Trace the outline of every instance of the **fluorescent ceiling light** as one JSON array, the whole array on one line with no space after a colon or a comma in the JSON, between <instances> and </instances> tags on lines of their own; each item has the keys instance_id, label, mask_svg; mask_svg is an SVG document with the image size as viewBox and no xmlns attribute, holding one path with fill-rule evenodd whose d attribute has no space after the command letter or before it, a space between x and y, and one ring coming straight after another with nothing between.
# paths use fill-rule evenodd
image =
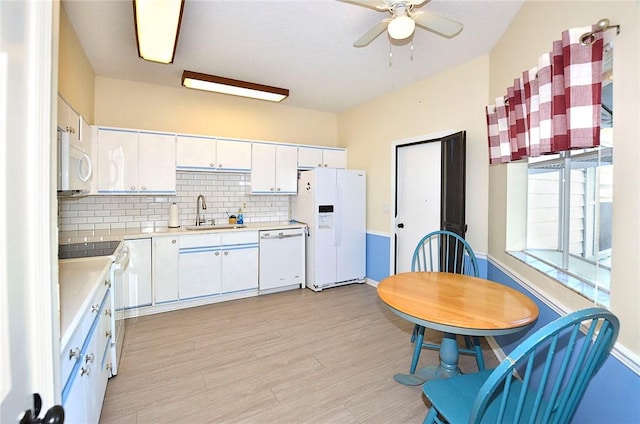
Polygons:
<instances>
[{"instance_id":1,"label":"fluorescent ceiling light","mask_svg":"<svg viewBox=\"0 0 640 424\"><path fill-rule=\"evenodd\" d=\"M270 101L279 102L289 96L289 90L285 89L247 82L216 76L188 71L184 71L182 77L182 85L188 88L210 91L219 93Z\"/></svg>"},{"instance_id":2,"label":"fluorescent ceiling light","mask_svg":"<svg viewBox=\"0 0 640 424\"><path fill-rule=\"evenodd\" d=\"M184 0L133 0L134 21L136 33L136 39L139 56L145 60L162 63L172 63L175 55L184 4Z\"/></svg>"}]
</instances>

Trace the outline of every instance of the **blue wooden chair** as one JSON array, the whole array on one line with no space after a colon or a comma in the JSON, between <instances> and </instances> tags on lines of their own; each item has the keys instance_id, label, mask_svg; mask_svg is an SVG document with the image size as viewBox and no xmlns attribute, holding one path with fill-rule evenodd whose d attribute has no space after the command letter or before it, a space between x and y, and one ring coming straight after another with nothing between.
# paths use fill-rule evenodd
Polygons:
<instances>
[{"instance_id":1,"label":"blue wooden chair","mask_svg":"<svg viewBox=\"0 0 640 424\"><path fill-rule=\"evenodd\" d=\"M432 405L423 423L566 423L570 422L591 379L606 359L618 335L619 321L613 314L602 308L591 308L575 312L550 323L533 334L512 351L510 355L494 369L471 374L464 374L449 379L433 380L423 384L423 391ZM586 334L580 330L585 328Z\"/></svg>"},{"instance_id":2,"label":"blue wooden chair","mask_svg":"<svg viewBox=\"0 0 640 424\"><path fill-rule=\"evenodd\" d=\"M411 266L411 271L429 271L446 272L470 275L478 278L479 274L477 259L470 245L460 235L444 230L440 230L429 233L421 239L414 250ZM441 345L434 343L423 343L425 328L419 325L415 325L410 342L415 344L410 370L411 375L415 373L422 348L439 350ZM464 336L466 348L460 349L459 353L475 355L477 364L479 370L484 370L485 366L479 337Z\"/></svg>"}]
</instances>

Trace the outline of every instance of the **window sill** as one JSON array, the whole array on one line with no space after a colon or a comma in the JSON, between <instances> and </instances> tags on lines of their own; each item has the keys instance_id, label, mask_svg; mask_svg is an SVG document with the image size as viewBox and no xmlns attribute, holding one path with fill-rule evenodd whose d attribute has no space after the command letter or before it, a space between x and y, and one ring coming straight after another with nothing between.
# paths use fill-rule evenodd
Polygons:
<instances>
[{"instance_id":1,"label":"window sill","mask_svg":"<svg viewBox=\"0 0 640 424\"><path fill-rule=\"evenodd\" d=\"M551 264L523 251L507 251L506 253L527 265L535 269L582 296L592 301L596 304L605 307L609 308L610 297L607 288L602 287L596 288L593 282L587 281L558 268Z\"/></svg>"}]
</instances>

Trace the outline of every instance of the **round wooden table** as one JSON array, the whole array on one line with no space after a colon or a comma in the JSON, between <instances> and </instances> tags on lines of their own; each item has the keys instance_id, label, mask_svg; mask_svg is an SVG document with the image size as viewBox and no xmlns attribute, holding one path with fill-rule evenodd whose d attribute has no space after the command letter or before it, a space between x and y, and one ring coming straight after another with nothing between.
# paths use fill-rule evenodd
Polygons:
<instances>
[{"instance_id":1,"label":"round wooden table","mask_svg":"<svg viewBox=\"0 0 640 424\"><path fill-rule=\"evenodd\" d=\"M538 309L534 301L520 292L502 284L479 278L459 274L436 272L408 272L391 276L378 283L377 292L382 301L394 312L412 323L443 332L444 336L440 348L440 365L436 367L426 367L414 374L399 374L394 378L404 384L417 385L430 379L443 378L459 374L458 361L459 354L456 334L476 336L493 336L513 333L525 330L534 324L538 316Z\"/></svg>"}]
</instances>

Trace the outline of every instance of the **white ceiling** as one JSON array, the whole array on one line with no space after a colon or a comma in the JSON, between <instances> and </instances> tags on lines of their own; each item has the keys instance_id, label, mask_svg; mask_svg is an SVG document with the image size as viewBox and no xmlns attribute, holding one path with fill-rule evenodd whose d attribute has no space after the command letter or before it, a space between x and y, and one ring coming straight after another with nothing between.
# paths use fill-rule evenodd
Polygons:
<instances>
[{"instance_id":1,"label":"white ceiling","mask_svg":"<svg viewBox=\"0 0 640 424\"><path fill-rule=\"evenodd\" d=\"M524 0L491 1L487 0L433 0L418 8L464 23L464 29L457 37L447 39L417 27L410 43L391 44L386 32L364 48L353 48L353 42L389 14L337 0L186 0L174 64L165 65L145 61L138 58L134 30L132 0L63 0L63 5L96 75L168 86L180 87L183 69L289 89L291 95L281 104L331 112L339 112L441 72L446 69L489 53L522 5Z\"/></svg>"}]
</instances>

